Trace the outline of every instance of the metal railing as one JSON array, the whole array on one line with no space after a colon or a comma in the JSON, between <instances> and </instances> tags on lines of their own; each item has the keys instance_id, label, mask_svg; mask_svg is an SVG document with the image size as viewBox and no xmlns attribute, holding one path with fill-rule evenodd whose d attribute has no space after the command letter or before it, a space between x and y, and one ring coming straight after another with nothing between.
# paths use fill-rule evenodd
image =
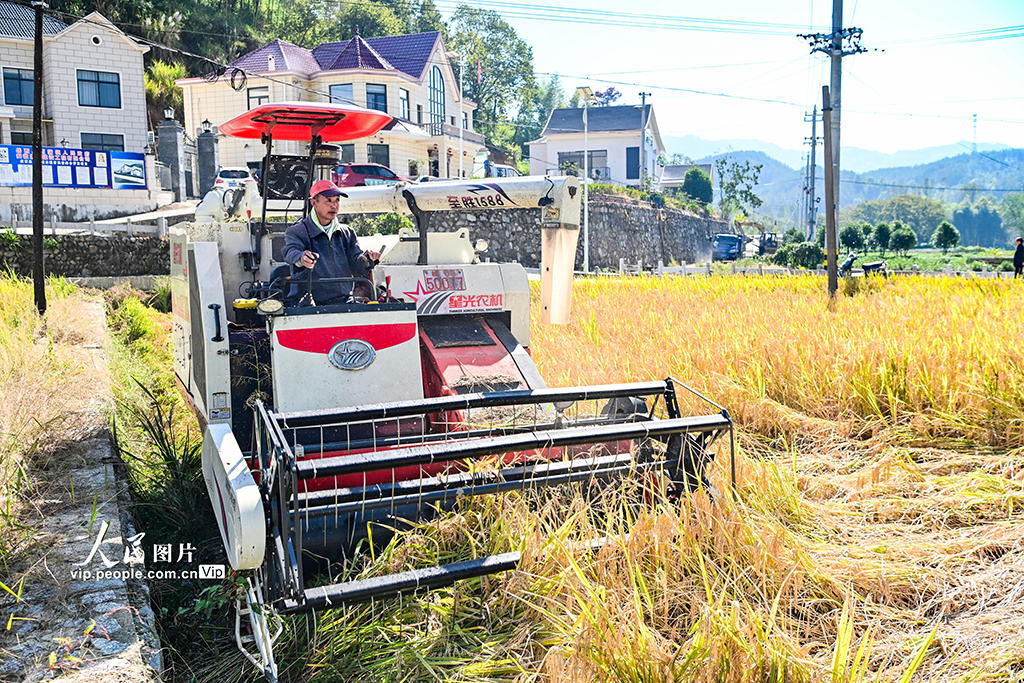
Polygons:
<instances>
[{"instance_id":1,"label":"metal railing","mask_svg":"<svg viewBox=\"0 0 1024 683\"><path fill-rule=\"evenodd\" d=\"M428 133L431 137L446 137L454 140L458 140L460 135L460 129L456 126L445 123L424 123L419 126ZM467 130L462 131L464 141L470 143L484 145L484 136L473 131Z\"/></svg>"}]
</instances>

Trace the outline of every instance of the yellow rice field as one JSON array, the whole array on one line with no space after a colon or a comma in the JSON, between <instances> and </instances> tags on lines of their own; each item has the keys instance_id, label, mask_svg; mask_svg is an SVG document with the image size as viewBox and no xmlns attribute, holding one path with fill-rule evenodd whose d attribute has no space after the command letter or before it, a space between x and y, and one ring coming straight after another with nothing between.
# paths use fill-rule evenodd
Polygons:
<instances>
[{"instance_id":1,"label":"yellow rice field","mask_svg":"<svg viewBox=\"0 0 1024 683\"><path fill-rule=\"evenodd\" d=\"M810 278L592 279L576 282L572 323L564 327L533 327L532 355L551 385L590 384L676 377L726 405L739 426L739 487L711 505L702 497L642 513L622 529L625 534L591 561L540 553L518 581L539 621L562 630L536 670L543 680L865 680L1024 681L1024 523L1024 284L919 278L869 282L829 303L822 278ZM720 456L711 480L727 491L728 473Z\"/></svg>"}]
</instances>

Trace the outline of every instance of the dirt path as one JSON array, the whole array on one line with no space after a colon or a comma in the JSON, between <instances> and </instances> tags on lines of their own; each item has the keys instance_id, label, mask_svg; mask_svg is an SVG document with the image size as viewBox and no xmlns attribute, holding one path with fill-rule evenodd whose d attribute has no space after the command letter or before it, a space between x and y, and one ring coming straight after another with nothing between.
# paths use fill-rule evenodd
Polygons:
<instances>
[{"instance_id":1,"label":"dirt path","mask_svg":"<svg viewBox=\"0 0 1024 683\"><path fill-rule=\"evenodd\" d=\"M75 334L63 335L59 345L75 388L57 399L64 402L59 428L68 439L57 451L30 460L26 471L30 483L19 520L26 528L12 563L0 570L0 580L10 591L0 590L0 612L4 628L0 630L0 681L34 681L57 676L66 681L151 681L162 668L160 649L144 576L145 570L141 549L133 550L131 539L139 540L131 524L126 487L115 475L116 456L111 444L105 414L112 402L107 369L108 342L102 298L79 294L68 299L65 305L72 306Z\"/></svg>"}]
</instances>

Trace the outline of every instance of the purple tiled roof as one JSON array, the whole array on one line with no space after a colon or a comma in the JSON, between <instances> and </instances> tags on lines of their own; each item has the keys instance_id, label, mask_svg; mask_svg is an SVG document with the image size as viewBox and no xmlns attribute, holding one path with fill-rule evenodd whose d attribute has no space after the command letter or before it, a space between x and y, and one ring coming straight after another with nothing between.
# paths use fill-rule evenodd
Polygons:
<instances>
[{"instance_id":1,"label":"purple tiled roof","mask_svg":"<svg viewBox=\"0 0 1024 683\"><path fill-rule=\"evenodd\" d=\"M286 70L299 72L307 75L320 70L320 66L310 51L284 40L276 39L271 43L245 55L231 63L231 66L237 67L253 73L265 73L269 71L269 58L274 57L274 71Z\"/></svg>"},{"instance_id":2,"label":"purple tiled roof","mask_svg":"<svg viewBox=\"0 0 1024 683\"><path fill-rule=\"evenodd\" d=\"M423 74L433 48L440 36L440 32L430 32L409 35L377 37L368 39L369 44L388 60L397 69L413 77L418 78Z\"/></svg>"},{"instance_id":3,"label":"purple tiled roof","mask_svg":"<svg viewBox=\"0 0 1024 683\"><path fill-rule=\"evenodd\" d=\"M353 39L344 44L345 46L331 62L326 62L321 59L316 59L323 70L362 69L371 69L394 70L396 69L360 36L356 35ZM314 50L314 58L320 57Z\"/></svg>"},{"instance_id":4,"label":"purple tiled roof","mask_svg":"<svg viewBox=\"0 0 1024 683\"><path fill-rule=\"evenodd\" d=\"M311 51L280 39L247 54L234 61L231 65L255 73L266 73L268 69L268 57L273 56L275 61L274 70L291 70L308 75L322 70L363 69L397 70L419 79L428 63L430 54L439 38L439 31L407 35L378 37L366 39L358 36L348 41L321 44Z\"/></svg>"}]
</instances>

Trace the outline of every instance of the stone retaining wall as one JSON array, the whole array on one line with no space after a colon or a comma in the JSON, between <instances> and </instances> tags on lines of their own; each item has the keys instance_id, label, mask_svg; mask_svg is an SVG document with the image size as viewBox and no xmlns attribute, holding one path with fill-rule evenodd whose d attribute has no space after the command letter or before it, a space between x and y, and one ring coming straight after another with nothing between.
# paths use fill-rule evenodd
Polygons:
<instances>
[{"instance_id":1,"label":"stone retaining wall","mask_svg":"<svg viewBox=\"0 0 1024 683\"><path fill-rule=\"evenodd\" d=\"M589 208L590 268L618 269L620 258L634 264L638 261L654 266L660 259L663 263L682 262L693 263L710 260L710 242L715 233L729 231L728 222L702 217L672 209L655 209L648 205L624 199L620 201L591 201ZM539 208L495 211L435 213L431 215L429 230L447 232L468 228L472 240L485 239L490 248L483 256L497 262L517 261L528 267L539 267L541 244ZM576 259L576 269L583 269L583 235L581 230ZM355 216L341 216L341 220L351 220Z\"/></svg>"},{"instance_id":2,"label":"stone retaining wall","mask_svg":"<svg viewBox=\"0 0 1024 683\"><path fill-rule=\"evenodd\" d=\"M618 269L620 258L634 264L638 261L654 267L660 259L666 265L675 262L695 263L710 260L710 239L716 233L728 230L727 223L671 209L655 209L645 204L624 200L615 202L591 201L589 210L590 262L592 269ZM45 265L47 273L69 277L108 277L169 274L168 240L149 236L83 236L46 237ZM472 240L485 239L490 246L483 256L495 262L516 261L528 267L539 267L541 252L540 212L540 208L496 211L435 213L431 215L429 230L449 232L468 227ZM32 237L21 236L15 241L0 232L0 268L12 268L16 274L27 276L32 272ZM576 260L576 269L583 267L583 236L581 231ZM342 216L341 221L351 221L355 216Z\"/></svg>"},{"instance_id":3,"label":"stone retaining wall","mask_svg":"<svg viewBox=\"0 0 1024 683\"><path fill-rule=\"evenodd\" d=\"M102 236L58 236L46 238L46 247L44 251L44 263L47 274L65 276L100 277L169 274L169 251L168 240L156 237ZM33 253L31 236L21 236L15 241L0 233L0 269L12 268L16 274L27 276L31 275Z\"/></svg>"}]
</instances>

